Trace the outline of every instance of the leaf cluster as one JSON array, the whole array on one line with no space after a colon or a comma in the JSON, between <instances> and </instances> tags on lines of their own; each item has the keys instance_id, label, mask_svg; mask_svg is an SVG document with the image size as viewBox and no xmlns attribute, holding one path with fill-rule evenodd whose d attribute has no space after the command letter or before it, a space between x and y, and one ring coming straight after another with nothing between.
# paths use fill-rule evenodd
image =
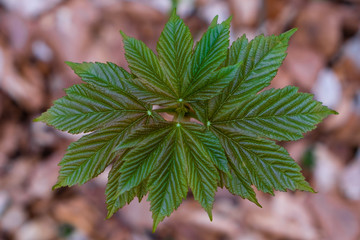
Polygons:
<instances>
[{"instance_id":1,"label":"leaf cluster","mask_svg":"<svg viewBox=\"0 0 360 240\"><path fill-rule=\"evenodd\" d=\"M109 217L136 197L140 200L148 194L154 221L154 231L160 222L178 208L190 189L195 197L211 218L214 196L218 187L226 187L231 193L251 201L260 206L252 186L263 192L273 194L274 190L283 191L296 189L314 192L301 173L300 168L289 155L287 151L274 141L300 140L304 133L311 130L328 115L334 112L313 99L312 95L298 92L296 87L289 86L282 89L262 90L269 85L285 57L289 38L294 33L294 29L277 36L258 36L250 41L244 35L229 45L230 19L218 24L216 16L208 29L194 47L193 39L188 27L174 12L165 26L157 45L157 55L142 42L126 35L122 32L125 54L131 73L112 63L67 63L84 82L66 89L66 96L55 101L53 106L37 119L64 131L72 133L89 133L70 145L65 156L59 164L61 168L55 188L84 183L98 175L111 165L106 192L106 200ZM163 118L164 112L173 117L170 122Z\"/></svg>"}]
</instances>

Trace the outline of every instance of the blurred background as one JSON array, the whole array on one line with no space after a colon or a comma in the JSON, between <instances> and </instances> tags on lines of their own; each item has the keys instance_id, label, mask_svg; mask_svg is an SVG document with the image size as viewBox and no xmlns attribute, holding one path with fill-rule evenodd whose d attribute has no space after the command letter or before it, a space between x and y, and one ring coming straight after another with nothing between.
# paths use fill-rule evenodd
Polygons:
<instances>
[{"instance_id":1,"label":"blurred background","mask_svg":"<svg viewBox=\"0 0 360 240\"><path fill-rule=\"evenodd\" d=\"M78 240L119 240L132 239L139 240L164 239L249 240L286 239L311 240L360 240L360 15L360 2L356 0L323 1L291 0L137 0L132 1L110 0L0 0L0 239L39 240L65 239ZM307 179L319 193L315 194L300 192L276 193L275 198L258 192L262 209L221 189L217 193L213 213L215 219L211 223L206 214L196 202L189 197L172 216L160 224L155 234L150 233L152 223L148 201L133 202L118 212L110 220L106 220L105 189L108 171L84 185L52 191L51 186L55 184L59 168L57 164L62 158L69 143L79 138L56 130L41 123L35 123L31 120L51 106L53 100L65 95L63 89L81 81L66 65L63 61L112 61L127 69L120 30L143 41L153 49L171 10L177 4L179 16L183 17L197 41L214 16L218 14L221 21L233 15L231 41L245 32L250 39L259 34L278 34L294 27L299 28L291 40L286 59L271 86L277 88L292 84L299 87L300 91L313 93L317 99L341 114L328 118L302 140L288 143L281 143L301 166Z\"/></svg>"}]
</instances>

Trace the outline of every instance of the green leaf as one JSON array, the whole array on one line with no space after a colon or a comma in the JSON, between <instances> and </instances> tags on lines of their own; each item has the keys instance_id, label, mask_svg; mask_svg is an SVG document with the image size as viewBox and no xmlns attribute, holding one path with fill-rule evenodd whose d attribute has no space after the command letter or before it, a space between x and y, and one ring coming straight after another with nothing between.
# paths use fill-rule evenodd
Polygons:
<instances>
[{"instance_id":1,"label":"green leaf","mask_svg":"<svg viewBox=\"0 0 360 240\"><path fill-rule=\"evenodd\" d=\"M128 88L130 75L123 69L112 63L103 64L103 63L76 63L66 62L84 81L90 84L85 84L75 85L66 90L67 96L55 101L53 106L34 121L42 121L60 130L72 133L90 132L106 126L110 122L124 120L138 116L151 110L150 105L140 101L130 93Z\"/></svg>"},{"instance_id":2,"label":"green leaf","mask_svg":"<svg viewBox=\"0 0 360 240\"><path fill-rule=\"evenodd\" d=\"M70 145L65 156L60 163L61 167L57 183L53 188L82 184L95 177L111 164L106 191L106 200L109 218L120 208L137 197L140 201L147 193L154 221L153 230L166 217L178 208L190 189L194 197L206 211L211 219L215 193L218 187L225 187L233 194L249 200L259 206L253 186L266 193L274 194L274 191L299 190L314 192L301 173L299 167L284 149L271 140L295 140L301 138L304 133L311 130L328 115L336 113L314 100L310 94L299 93L295 87L266 90L260 93L272 80L285 57L289 39L295 29L277 36L259 36L249 42L244 34L229 47L230 18L219 24L217 15L212 21L208 29L193 50L193 40L188 28L174 10L157 43L158 56L143 43L122 33L126 57L131 73L112 63L67 63L85 83L71 87L66 92L66 96L56 101L52 107L37 119L69 133L91 132ZM164 121L171 116L173 121Z\"/></svg>"},{"instance_id":3,"label":"green leaf","mask_svg":"<svg viewBox=\"0 0 360 240\"><path fill-rule=\"evenodd\" d=\"M180 204L183 198L185 198L187 193L187 186L185 165L184 163L185 153L183 141L180 130L172 123L156 123L158 124L149 125L135 131L123 144L124 147L134 147L124 159L124 165L120 168L121 175L119 180L118 195L123 193L136 186L144 179L150 176L148 185L149 195L149 201L151 201L151 211L153 212L154 226L154 230L160 221L171 214ZM141 141L137 140L141 137Z\"/></svg>"},{"instance_id":4,"label":"green leaf","mask_svg":"<svg viewBox=\"0 0 360 240\"><path fill-rule=\"evenodd\" d=\"M184 163L184 159L186 155L186 149L185 151L181 130L177 128L174 132L171 133L171 139L163 146L163 150L168 154L164 154L162 158L159 158L157 165L149 180L149 195L148 199L151 203L151 207L150 209L153 213L153 217L154 221L153 226L153 231L155 231L157 226L165 217L170 215L181 203L186 196L188 191L188 186L186 178L186 167Z\"/></svg>"},{"instance_id":5,"label":"green leaf","mask_svg":"<svg viewBox=\"0 0 360 240\"><path fill-rule=\"evenodd\" d=\"M160 38L157 45L157 49L160 65L166 76L167 83L171 88L174 93L176 93L176 97L180 98L181 89L183 80L185 76L186 69L189 64L191 57L193 45L193 40L189 29L180 18L176 15L175 10L172 15L161 34Z\"/></svg>"},{"instance_id":6,"label":"green leaf","mask_svg":"<svg viewBox=\"0 0 360 240\"><path fill-rule=\"evenodd\" d=\"M239 64L235 65L222 68L214 73L205 80L204 81L196 82L188 88L188 95L182 97L188 101L208 100L221 93L224 88L228 86L229 82L233 80L239 68Z\"/></svg>"},{"instance_id":7,"label":"green leaf","mask_svg":"<svg viewBox=\"0 0 360 240\"><path fill-rule=\"evenodd\" d=\"M99 62L94 63L88 62L78 63L70 62L66 62L67 65L71 67L76 74L84 81L91 84L98 86L107 88L111 86L117 89L125 90L129 80L131 76L127 71L113 63L109 62L105 64L106 63L97 63Z\"/></svg>"},{"instance_id":8,"label":"green leaf","mask_svg":"<svg viewBox=\"0 0 360 240\"><path fill-rule=\"evenodd\" d=\"M109 173L108 179L108 183L106 187L106 201L108 212L107 218L109 218L119 209L128 204L137 196L140 202L145 195L146 195L147 191L146 184L147 186L147 180L142 181L139 186L132 188L132 189L117 196L117 191L119 187L119 183L118 179L120 178L120 169L124 162L121 158L114 163Z\"/></svg>"},{"instance_id":9,"label":"green leaf","mask_svg":"<svg viewBox=\"0 0 360 240\"><path fill-rule=\"evenodd\" d=\"M273 194L273 190L286 191L287 189L294 190L298 189L306 191L315 192L314 191L305 180L303 176L300 172L301 169L289 155L285 149L277 145L273 142L269 140L245 136L231 131L225 131L212 127L212 131L218 136L227 154L235 166L243 166L250 181L260 190L267 193Z\"/></svg>"},{"instance_id":10,"label":"green leaf","mask_svg":"<svg viewBox=\"0 0 360 240\"><path fill-rule=\"evenodd\" d=\"M135 187L144 179L150 176L149 185L149 198L152 207L154 222L154 227L174 210L178 207L187 192L188 184L194 193L194 198L200 202L200 203L210 216L219 177L216 167L217 166L222 170L229 173L227 162L224 152L220 147L218 140L210 131L205 131L201 125L190 123L156 123L156 124L145 126L137 130L127 139L121 145L120 149L133 147L124 159L124 164L120 170L121 174L118 195L130 190Z\"/></svg>"},{"instance_id":11,"label":"green leaf","mask_svg":"<svg viewBox=\"0 0 360 240\"><path fill-rule=\"evenodd\" d=\"M210 100L204 100L206 101L201 101L191 102L191 107L195 112L196 117L194 117L198 120L208 128L211 124L211 122L209 120L209 108L210 108L209 104Z\"/></svg>"},{"instance_id":12,"label":"green leaf","mask_svg":"<svg viewBox=\"0 0 360 240\"><path fill-rule=\"evenodd\" d=\"M208 28L209 29L213 28L214 26L215 28L218 23L218 15L216 15L211 22Z\"/></svg>"},{"instance_id":13,"label":"green leaf","mask_svg":"<svg viewBox=\"0 0 360 240\"><path fill-rule=\"evenodd\" d=\"M262 206L258 203L257 197L256 199L256 194L252 187L251 188L251 184L246 178L246 177L239 174L237 169L233 168L232 167L231 173L231 177L224 175L221 176L224 182L226 187L232 194L242 197L243 199L247 199L254 203L260 207Z\"/></svg>"},{"instance_id":14,"label":"green leaf","mask_svg":"<svg viewBox=\"0 0 360 240\"><path fill-rule=\"evenodd\" d=\"M190 132L192 136L188 143L190 145L193 143L199 145L203 145L203 147L207 153L204 153L204 155L208 155L216 167L223 172L228 175L230 175L227 158L218 138L210 131L204 129L201 125L197 124L185 123L184 128Z\"/></svg>"},{"instance_id":15,"label":"green leaf","mask_svg":"<svg viewBox=\"0 0 360 240\"><path fill-rule=\"evenodd\" d=\"M239 103L235 108L223 108L220 114L214 118L211 124L219 129L228 129L244 135L258 137L265 137L278 140L296 140L302 138L304 133L315 128L315 125L322 121L326 116L336 113L321 104L321 103L314 100L312 94L298 93L298 88L290 86L282 89L274 89L268 90L250 98L246 101Z\"/></svg>"},{"instance_id":16,"label":"green leaf","mask_svg":"<svg viewBox=\"0 0 360 240\"><path fill-rule=\"evenodd\" d=\"M164 80L165 78L164 73L156 56L143 42L127 36L122 32L123 39L125 51L125 56L131 70L133 74L135 74L137 78L133 78L133 86L132 91L137 97L141 99L145 99L149 102L154 104L165 103L170 103L176 101L176 94L171 88L168 82Z\"/></svg>"},{"instance_id":17,"label":"green leaf","mask_svg":"<svg viewBox=\"0 0 360 240\"><path fill-rule=\"evenodd\" d=\"M206 211L208 214L210 219L212 220L212 214L211 210L213 205L215 192L217 188L217 183L219 179L219 175L213 161L214 157L221 156L221 149L219 152L215 149L209 148L206 143L201 141L201 134L199 131L200 126L197 126L191 123L183 123L181 128L183 132L184 140L183 140L186 145L187 153L187 157L188 181L189 185L192 190L195 200L199 201L201 205ZM207 141L211 141L211 139L207 139Z\"/></svg>"},{"instance_id":18,"label":"green leaf","mask_svg":"<svg viewBox=\"0 0 360 240\"><path fill-rule=\"evenodd\" d=\"M71 186L75 184L82 184L95 177L101 173L115 158L117 154L112 150L125 138L132 128L135 128L152 120L148 115L144 115L137 118L129 119L125 122L119 122L109 127L104 128L84 136L77 141L71 144L68 148L66 154L59 164L61 167L59 174L58 180L54 188L57 188L65 186Z\"/></svg>"},{"instance_id":19,"label":"green leaf","mask_svg":"<svg viewBox=\"0 0 360 240\"><path fill-rule=\"evenodd\" d=\"M139 145L132 149L124 158L124 163L120 170L121 174L119 182L118 194L121 194L137 186L145 179L150 175L156 165L158 159L167 154L165 147L167 141L170 141L169 135L172 129L172 125L168 124L160 124L154 126L152 125L143 127L136 133L143 136ZM147 136L142 134L147 131ZM131 141L133 138L128 140Z\"/></svg>"},{"instance_id":20,"label":"green leaf","mask_svg":"<svg viewBox=\"0 0 360 240\"><path fill-rule=\"evenodd\" d=\"M297 30L293 29L278 36L271 36L265 37L261 35L257 37L248 44L245 35L235 41L230 49L228 61L230 65L241 62L242 64L238 73L234 80L227 86L221 94L212 99L209 103L209 120L212 120L224 106L230 108L245 100L250 96L255 94L270 84L286 55L286 51L288 44L289 37Z\"/></svg>"},{"instance_id":21,"label":"green leaf","mask_svg":"<svg viewBox=\"0 0 360 240\"><path fill-rule=\"evenodd\" d=\"M131 96L125 92L121 91L114 91L107 88L96 87L96 86L89 84L82 84L80 85L75 85L66 90L67 96L57 100L54 102L54 106L40 116L36 121L42 121L57 128L57 129L74 133L89 132L104 127L111 122L116 121L124 121L141 116L149 110L141 103L131 98Z\"/></svg>"},{"instance_id":22,"label":"green leaf","mask_svg":"<svg viewBox=\"0 0 360 240\"><path fill-rule=\"evenodd\" d=\"M206 86L208 79L212 74L220 65L226 58L226 55L229 44L229 38L230 18L228 20L222 23L208 29L196 46L190 63L188 69L186 77L184 80L184 92L182 92L182 96L190 96L195 90L191 87L195 84L202 87Z\"/></svg>"},{"instance_id":23,"label":"green leaf","mask_svg":"<svg viewBox=\"0 0 360 240\"><path fill-rule=\"evenodd\" d=\"M242 36L232 43L232 44L229 51L227 61L227 65L233 65L237 63L244 62L247 56L246 55L248 44L248 40L245 34L242 35Z\"/></svg>"}]
</instances>

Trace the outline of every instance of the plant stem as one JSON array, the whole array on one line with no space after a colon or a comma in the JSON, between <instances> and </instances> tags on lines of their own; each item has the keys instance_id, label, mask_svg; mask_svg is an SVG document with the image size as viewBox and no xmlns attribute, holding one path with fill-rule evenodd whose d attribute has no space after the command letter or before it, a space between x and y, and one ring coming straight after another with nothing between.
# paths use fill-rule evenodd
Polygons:
<instances>
[{"instance_id":1,"label":"plant stem","mask_svg":"<svg viewBox=\"0 0 360 240\"><path fill-rule=\"evenodd\" d=\"M172 6L170 14L171 14L172 11L177 8L178 4L178 0L172 0Z\"/></svg>"}]
</instances>

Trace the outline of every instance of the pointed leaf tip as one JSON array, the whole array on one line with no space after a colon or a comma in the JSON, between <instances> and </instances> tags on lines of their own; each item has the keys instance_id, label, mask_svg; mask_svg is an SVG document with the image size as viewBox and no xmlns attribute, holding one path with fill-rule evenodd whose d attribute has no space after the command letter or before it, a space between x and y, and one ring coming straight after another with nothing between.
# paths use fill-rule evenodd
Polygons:
<instances>
[{"instance_id":1,"label":"pointed leaf tip","mask_svg":"<svg viewBox=\"0 0 360 240\"><path fill-rule=\"evenodd\" d=\"M155 221L153 224L152 233L155 233L156 229L158 224L155 224Z\"/></svg>"},{"instance_id":2,"label":"pointed leaf tip","mask_svg":"<svg viewBox=\"0 0 360 240\"><path fill-rule=\"evenodd\" d=\"M57 184L53 185L52 189L53 191L59 188L64 187L59 183L55 183Z\"/></svg>"},{"instance_id":3,"label":"pointed leaf tip","mask_svg":"<svg viewBox=\"0 0 360 240\"><path fill-rule=\"evenodd\" d=\"M159 217L155 217L154 219L153 217L153 222L152 233L156 233L154 232L156 231L158 224L162 221L157 218Z\"/></svg>"},{"instance_id":4,"label":"pointed leaf tip","mask_svg":"<svg viewBox=\"0 0 360 240\"><path fill-rule=\"evenodd\" d=\"M34 122L41 122L42 120L41 116L38 117L32 120Z\"/></svg>"},{"instance_id":5,"label":"pointed leaf tip","mask_svg":"<svg viewBox=\"0 0 360 240\"><path fill-rule=\"evenodd\" d=\"M129 38L129 36L128 36L121 30L120 29L120 33L123 38L123 40L125 40Z\"/></svg>"},{"instance_id":6,"label":"pointed leaf tip","mask_svg":"<svg viewBox=\"0 0 360 240\"><path fill-rule=\"evenodd\" d=\"M212 210L210 209L206 210L206 211L209 217L210 221L214 221L213 220Z\"/></svg>"},{"instance_id":7,"label":"pointed leaf tip","mask_svg":"<svg viewBox=\"0 0 360 240\"><path fill-rule=\"evenodd\" d=\"M49 113L47 112L45 112L38 117L32 120L35 122L41 122L48 123L47 121L49 118Z\"/></svg>"},{"instance_id":8,"label":"pointed leaf tip","mask_svg":"<svg viewBox=\"0 0 360 240\"><path fill-rule=\"evenodd\" d=\"M106 219L110 219L114 214L113 212L108 211L106 218Z\"/></svg>"},{"instance_id":9,"label":"pointed leaf tip","mask_svg":"<svg viewBox=\"0 0 360 240\"><path fill-rule=\"evenodd\" d=\"M297 28L293 28L281 34L280 36L284 36L288 41L289 39L298 29Z\"/></svg>"},{"instance_id":10,"label":"pointed leaf tip","mask_svg":"<svg viewBox=\"0 0 360 240\"><path fill-rule=\"evenodd\" d=\"M70 67L72 68L80 64L78 63L77 63L69 61L65 61L64 63Z\"/></svg>"},{"instance_id":11,"label":"pointed leaf tip","mask_svg":"<svg viewBox=\"0 0 360 240\"><path fill-rule=\"evenodd\" d=\"M254 201L252 201L254 204L261 208L262 208L262 206L258 201L256 198Z\"/></svg>"},{"instance_id":12,"label":"pointed leaf tip","mask_svg":"<svg viewBox=\"0 0 360 240\"><path fill-rule=\"evenodd\" d=\"M230 16L221 24L224 24L228 26L230 26L231 20L232 22L232 16Z\"/></svg>"},{"instance_id":13,"label":"pointed leaf tip","mask_svg":"<svg viewBox=\"0 0 360 240\"><path fill-rule=\"evenodd\" d=\"M218 15L216 15L211 22L209 26L209 29L215 27L218 23Z\"/></svg>"},{"instance_id":14,"label":"pointed leaf tip","mask_svg":"<svg viewBox=\"0 0 360 240\"><path fill-rule=\"evenodd\" d=\"M331 109L328 110L330 110L330 114L338 115L340 114L336 111Z\"/></svg>"}]
</instances>

